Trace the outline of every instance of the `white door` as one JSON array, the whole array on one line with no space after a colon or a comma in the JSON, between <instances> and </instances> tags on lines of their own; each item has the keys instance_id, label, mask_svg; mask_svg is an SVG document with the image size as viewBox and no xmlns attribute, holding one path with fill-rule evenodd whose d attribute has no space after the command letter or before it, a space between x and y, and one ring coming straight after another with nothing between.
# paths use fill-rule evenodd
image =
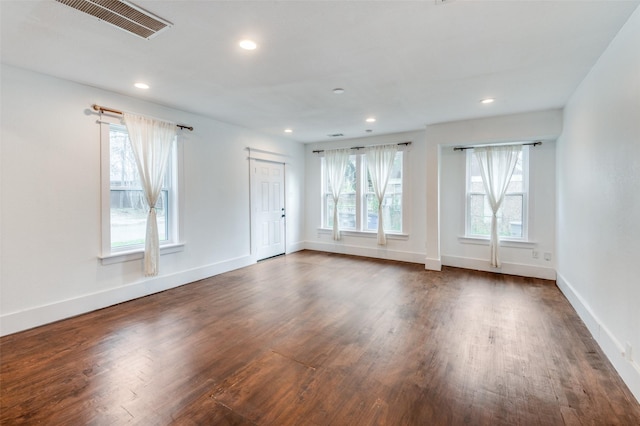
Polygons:
<instances>
[{"instance_id":1,"label":"white door","mask_svg":"<svg viewBox=\"0 0 640 426\"><path fill-rule=\"evenodd\" d=\"M285 207L284 164L255 160L252 170L255 191L252 197L252 203L256 229L255 233L257 249L257 259L260 260L285 253Z\"/></svg>"}]
</instances>

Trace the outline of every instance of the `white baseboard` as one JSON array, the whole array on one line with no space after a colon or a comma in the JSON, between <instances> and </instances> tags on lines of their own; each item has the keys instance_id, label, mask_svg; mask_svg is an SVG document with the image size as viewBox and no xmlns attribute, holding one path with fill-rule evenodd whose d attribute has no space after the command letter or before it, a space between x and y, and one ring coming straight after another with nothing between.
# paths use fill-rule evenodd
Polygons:
<instances>
[{"instance_id":1,"label":"white baseboard","mask_svg":"<svg viewBox=\"0 0 640 426\"><path fill-rule=\"evenodd\" d=\"M593 312L589 306L571 284L559 273L557 275L557 285L573 307L587 327L593 337L623 380L634 396L640 403L640 366L632 360L625 358L623 345L618 340L597 317Z\"/></svg>"},{"instance_id":2,"label":"white baseboard","mask_svg":"<svg viewBox=\"0 0 640 426\"><path fill-rule=\"evenodd\" d=\"M384 247L367 247L330 243L314 241L306 241L304 244L305 249L327 252L352 255L375 258L408 262L413 263L424 263L424 253L419 253L403 251L391 250Z\"/></svg>"},{"instance_id":3,"label":"white baseboard","mask_svg":"<svg viewBox=\"0 0 640 426\"><path fill-rule=\"evenodd\" d=\"M514 275L552 280L556 280L556 273L555 269L533 265L529 265L513 263L503 262L501 268L496 268L492 267L487 259L477 259L443 255L442 258L442 265L490 272L505 274L510 275Z\"/></svg>"},{"instance_id":4,"label":"white baseboard","mask_svg":"<svg viewBox=\"0 0 640 426\"><path fill-rule=\"evenodd\" d=\"M286 254L287 253L288 254L303 250L305 249L305 243L301 241L293 243L292 243L287 246Z\"/></svg>"},{"instance_id":5,"label":"white baseboard","mask_svg":"<svg viewBox=\"0 0 640 426\"><path fill-rule=\"evenodd\" d=\"M425 265L425 270L441 271L442 266L442 262L440 259L428 258L428 257L424 259Z\"/></svg>"},{"instance_id":6,"label":"white baseboard","mask_svg":"<svg viewBox=\"0 0 640 426\"><path fill-rule=\"evenodd\" d=\"M146 279L120 287L111 289L16 312L0 315L0 337L89 312L159 292L253 264L256 260L251 256L244 256L168 275Z\"/></svg>"}]
</instances>

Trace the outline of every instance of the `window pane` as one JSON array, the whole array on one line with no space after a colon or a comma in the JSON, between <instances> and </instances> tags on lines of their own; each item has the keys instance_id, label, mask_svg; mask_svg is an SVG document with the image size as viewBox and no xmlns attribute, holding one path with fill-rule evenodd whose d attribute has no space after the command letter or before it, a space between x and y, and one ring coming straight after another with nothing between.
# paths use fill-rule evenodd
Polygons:
<instances>
[{"instance_id":1,"label":"window pane","mask_svg":"<svg viewBox=\"0 0 640 426\"><path fill-rule=\"evenodd\" d=\"M131 145L128 139L128 134L124 126L110 125L110 177L111 187L136 187L140 188L139 180L139 176L135 159Z\"/></svg>"},{"instance_id":2,"label":"window pane","mask_svg":"<svg viewBox=\"0 0 640 426\"><path fill-rule=\"evenodd\" d=\"M522 238L525 236L523 230L524 199L525 195L523 153L521 152L506 192L504 201L497 215L498 223L498 234L502 237ZM483 236L489 237L490 233L492 212L490 208L480 173L480 168L478 160L471 152L467 152L470 156L468 166L468 222L469 226L468 235Z\"/></svg>"},{"instance_id":3,"label":"window pane","mask_svg":"<svg viewBox=\"0 0 640 426\"><path fill-rule=\"evenodd\" d=\"M141 186L135 158L128 137L126 126L111 124L109 128L110 144L110 239L112 248L118 248L144 244L146 233L146 222L148 214L148 209ZM156 205L156 210L159 238L161 242L169 240L169 223L167 215L169 203L169 188L171 172L171 159L165 174L164 186Z\"/></svg>"},{"instance_id":4,"label":"window pane","mask_svg":"<svg viewBox=\"0 0 640 426\"><path fill-rule=\"evenodd\" d=\"M345 176L342 189L341 194L350 193L355 193L356 189L356 158L354 154L349 157L349 161L346 168Z\"/></svg>"},{"instance_id":5,"label":"window pane","mask_svg":"<svg viewBox=\"0 0 640 426\"><path fill-rule=\"evenodd\" d=\"M510 182L507 188L507 193L516 192L523 192L523 155L520 151L518 158L515 169Z\"/></svg>"},{"instance_id":6,"label":"window pane","mask_svg":"<svg viewBox=\"0 0 640 426\"><path fill-rule=\"evenodd\" d=\"M473 155L471 160L469 182L469 192L476 193L485 193L485 191L483 183L478 159ZM520 151L518 158L518 160L509 184L507 188L507 193L516 192L523 192L523 155Z\"/></svg>"},{"instance_id":7,"label":"window pane","mask_svg":"<svg viewBox=\"0 0 640 426\"><path fill-rule=\"evenodd\" d=\"M383 201L382 209L384 228L385 231L398 232L402 232L402 192L397 193L385 194ZM371 231L377 231L378 227L378 200L374 193L366 194L367 216L366 225L365 229Z\"/></svg>"},{"instance_id":8,"label":"window pane","mask_svg":"<svg viewBox=\"0 0 640 426\"><path fill-rule=\"evenodd\" d=\"M491 219L492 213L485 195L483 194L472 194L470 197L470 235L490 235L491 225Z\"/></svg>"},{"instance_id":9,"label":"window pane","mask_svg":"<svg viewBox=\"0 0 640 426\"><path fill-rule=\"evenodd\" d=\"M338 207L338 211L339 225L340 229L355 229L356 225L356 196L355 192L347 194L341 194L339 201Z\"/></svg>"},{"instance_id":10,"label":"window pane","mask_svg":"<svg viewBox=\"0 0 640 426\"><path fill-rule=\"evenodd\" d=\"M146 232L146 224L148 213L148 209L142 190L120 189L111 189L111 248L144 244ZM168 205L168 190L163 190L156 206L156 211L159 236L159 241L166 241L168 233L168 226L166 213Z\"/></svg>"},{"instance_id":11,"label":"window pane","mask_svg":"<svg viewBox=\"0 0 640 426\"><path fill-rule=\"evenodd\" d=\"M523 194L511 194L506 196L500 209L497 214L498 234L503 237L512 237L521 238L523 235L523 222L522 218L523 210ZM489 236L491 231L491 222L492 212L486 195L482 194L470 194L470 235Z\"/></svg>"},{"instance_id":12,"label":"window pane","mask_svg":"<svg viewBox=\"0 0 640 426\"><path fill-rule=\"evenodd\" d=\"M393 166L385 193L382 207L384 230L388 232L402 232L402 164L403 156L402 152L398 152L395 157ZM367 184L368 190L365 195L366 217L364 228L370 231L377 231L378 227L378 200L374 193L373 187L369 173L367 171Z\"/></svg>"},{"instance_id":13,"label":"window pane","mask_svg":"<svg viewBox=\"0 0 640 426\"><path fill-rule=\"evenodd\" d=\"M366 211L367 213L365 229L372 231L376 231L378 224L378 200L374 193L371 192L365 195Z\"/></svg>"},{"instance_id":14,"label":"window pane","mask_svg":"<svg viewBox=\"0 0 640 426\"><path fill-rule=\"evenodd\" d=\"M355 229L356 227L356 172L356 155L351 155L345 171L345 176L338 205L338 213L340 229ZM326 209L324 213L325 221L325 226L329 228L333 228L333 213L334 205L333 198L330 192L330 183L327 172L325 175L325 202L324 204ZM323 168L326 167L323 159Z\"/></svg>"},{"instance_id":15,"label":"window pane","mask_svg":"<svg viewBox=\"0 0 640 426\"><path fill-rule=\"evenodd\" d=\"M521 194L506 195L501 208L500 216L501 222L499 226L499 235L521 238L523 235L522 231L523 223L523 195Z\"/></svg>"},{"instance_id":16,"label":"window pane","mask_svg":"<svg viewBox=\"0 0 640 426\"><path fill-rule=\"evenodd\" d=\"M333 211L334 205L333 198L331 194L325 194L325 204L324 202L325 208L324 214L325 222L325 226L329 228L333 228Z\"/></svg>"},{"instance_id":17,"label":"window pane","mask_svg":"<svg viewBox=\"0 0 640 426\"><path fill-rule=\"evenodd\" d=\"M340 229L356 229L356 204L355 206L356 196L355 192L350 194L341 194L338 205L338 217ZM334 206L333 197L330 193L325 195L326 203L325 201L326 209L325 213L326 223L326 227L333 228L333 222Z\"/></svg>"},{"instance_id":18,"label":"window pane","mask_svg":"<svg viewBox=\"0 0 640 426\"><path fill-rule=\"evenodd\" d=\"M356 155L350 156L348 165L345 172L345 178L339 202L338 213L341 229L373 231L377 231L378 221L378 203L377 198L373 192L373 186L366 167L366 155L361 154L360 161ZM402 232L402 186L403 152L397 152L394 161L383 202L383 210L385 230L389 232ZM330 193L329 177L324 172L323 216L324 220L323 227L332 228L333 224L333 199ZM326 165L323 159L322 167L325 172Z\"/></svg>"},{"instance_id":19,"label":"window pane","mask_svg":"<svg viewBox=\"0 0 640 426\"><path fill-rule=\"evenodd\" d=\"M473 176L471 177L470 188L470 192L477 193L485 193L485 190L483 182L481 177L479 176Z\"/></svg>"}]
</instances>

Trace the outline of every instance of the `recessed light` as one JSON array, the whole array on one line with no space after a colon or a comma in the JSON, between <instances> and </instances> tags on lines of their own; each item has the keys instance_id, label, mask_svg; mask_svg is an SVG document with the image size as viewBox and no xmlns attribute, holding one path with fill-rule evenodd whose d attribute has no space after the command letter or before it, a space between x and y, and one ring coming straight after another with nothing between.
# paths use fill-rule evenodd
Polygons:
<instances>
[{"instance_id":1,"label":"recessed light","mask_svg":"<svg viewBox=\"0 0 640 426\"><path fill-rule=\"evenodd\" d=\"M243 49L248 50L255 50L257 47L257 43L251 40L246 39L239 42L239 46Z\"/></svg>"},{"instance_id":2,"label":"recessed light","mask_svg":"<svg viewBox=\"0 0 640 426\"><path fill-rule=\"evenodd\" d=\"M335 88L334 90L333 88L333 93L336 94L343 94L345 91L345 89L341 88Z\"/></svg>"},{"instance_id":3,"label":"recessed light","mask_svg":"<svg viewBox=\"0 0 640 426\"><path fill-rule=\"evenodd\" d=\"M480 102L483 104L489 104L494 102L496 100L493 98L485 98L487 99L482 99Z\"/></svg>"},{"instance_id":4,"label":"recessed light","mask_svg":"<svg viewBox=\"0 0 640 426\"><path fill-rule=\"evenodd\" d=\"M288 128L283 131L286 133L292 133L293 131L292 129Z\"/></svg>"},{"instance_id":5,"label":"recessed light","mask_svg":"<svg viewBox=\"0 0 640 426\"><path fill-rule=\"evenodd\" d=\"M135 87L139 89L145 89L145 90L150 88L150 86L148 84L140 82L138 82L134 84Z\"/></svg>"},{"instance_id":6,"label":"recessed light","mask_svg":"<svg viewBox=\"0 0 640 426\"><path fill-rule=\"evenodd\" d=\"M370 117L365 120L365 121L369 123L372 123L376 121L377 120L373 117Z\"/></svg>"}]
</instances>

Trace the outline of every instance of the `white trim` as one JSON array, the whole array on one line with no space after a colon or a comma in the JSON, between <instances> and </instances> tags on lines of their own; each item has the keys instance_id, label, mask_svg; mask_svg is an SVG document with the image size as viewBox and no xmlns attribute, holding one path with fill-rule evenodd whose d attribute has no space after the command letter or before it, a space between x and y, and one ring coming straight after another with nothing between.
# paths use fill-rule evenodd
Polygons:
<instances>
[{"instance_id":1,"label":"white trim","mask_svg":"<svg viewBox=\"0 0 640 426\"><path fill-rule=\"evenodd\" d=\"M133 250L119 250L111 247L111 226L110 219L111 213L110 156L110 125L115 124L124 126L121 118L109 117L105 120L96 120L100 125L100 142L101 156L100 160L101 168L100 196L101 202L101 241L99 258L103 260L102 264L109 264L142 258L134 253L145 250L143 245ZM183 144L180 139L184 136L178 135L174 142L170 161L171 169L167 172L172 185L168 189L170 202L168 206L168 240L164 246L165 250L160 249L162 255L180 250L165 249L167 247L177 247L185 244L179 243L184 227L184 203L182 197L184 186L184 173L183 169L184 153Z\"/></svg>"},{"instance_id":2,"label":"white trim","mask_svg":"<svg viewBox=\"0 0 640 426\"><path fill-rule=\"evenodd\" d=\"M533 265L520 264L516 263L502 262L501 268L496 268L492 267L487 259L479 259L442 255L442 265L497 273L504 274L538 278L552 280L556 280L556 273L555 269Z\"/></svg>"},{"instance_id":3,"label":"white trim","mask_svg":"<svg viewBox=\"0 0 640 426\"><path fill-rule=\"evenodd\" d=\"M638 402L640 402L640 366L632 359L625 358L625 350L623 345L618 340L606 327L593 312L589 306L572 285L559 273L557 275L557 286L568 300L587 327L591 334Z\"/></svg>"},{"instance_id":4,"label":"white trim","mask_svg":"<svg viewBox=\"0 0 640 426\"><path fill-rule=\"evenodd\" d=\"M538 242L520 240L506 239L499 239L499 245L501 246L515 248L528 249L532 249L537 247ZM462 244L467 244L482 245L489 246L491 241L488 238L474 237L459 236L458 241Z\"/></svg>"},{"instance_id":5,"label":"white trim","mask_svg":"<svg viewBox=\"0 0 640 426\"><path fill-rule=\"evenodd\" d=\"M349 236L371 238L377 238L377 232L373 231L367 231L345 230L340 230L341 236ZM410 236L404 233L385 233L386 239L399 240L408 240ZM332 229L324 228L317 228L318 234L332 235Z\"/></svg>"},{"instance_id":6,"label":"white trim","mask_svg":"<svg viewBox=\"0 0 640 426\"><path fill-rule=\"evenodd\" d=\"M246 149L248 152L248 159L253 160L258 160L270 162L281 163L285 164L287 163L286 159L290 159L292 157L289 155L280 153L261 149L256 148L246 147Z\"/></svg>"},{"instance_id":7,"label":"white trim","mask_svg":"<svg viewBox=\"0 0 640 426\"><path fill-rule=\"evenodd\" d=\"M295 252L304 250L305 248L305 243L301 241L293 243L287 245L287 247L286 254L290 254Z\"/></svg>"},{"instance_id":8,"label":"white trim","mask_svg":"<svg viewBox=\"0 0 640 426\"><path fill-rule=\"evenodd\" d=\"M206 278L251 265L256 262L250 256L244 256L164 276L142 279L137 282L120 287L106 290L23 310L0 315L0 335L3 336L93 311L163 291Z\"/></svg>"},{"instance_id":9,"label":"white trim","mask_svg":"<svg viewBox=\"0 0 640 426\"><path fill-rule=\"evenodd\" d=\"M529 185L530 179L530 150L528 145L522 145L522 191L507 193L504 195L516 195L520 194L522 197L522 241L526 241L529 235L530 207L530 189ZM471 234L470 199L471 195L486 195L485 192L471 192L470 187L470 171L472 166L473 156L473 147L490 146L496 146L521 145L529 142L511 142L509 143L495 143L476 145L465 148L466 161L465 172L465 237L472 239L478 238L481 239L484 237L478 237Z\"/></svg>"},{"instance_id":10,"label":"white trim","mask_svg":"<svg viewBox=\"0 0 640 426\"><path fill-rule=\"evenodd\" d=\"M279 161L273 161L248 157L249 169L249 186L250 198L249 202L250 208L250 221L249 225L250 231L250 252L253 258L258 260L257 222L258 216L255 197L259 197L258 185L258 181L256 177L258 162L269 163L272 165L282 165L283 198L282 202L285 209L284 228L284 235L283 239L284 247L284 254L288 253L287 242L287 229L288 223L286 215L288 213L287 178L288 171L286 163ZM249 151L251 148L247 148Z\"/></svg>"},{"instance_id":11,"label":"white trim","mask_svg":"<svg viewBox=\"0 0 640 426\"><path fill-rule=\"evenodd\" d=\"M349 155L355 157L356 181L356 186L354 194L356 204L355 229L340 229L341 235L366 236L373 232L373 236L377 238L377 231L372 231L363 230L367 219L367 215L366 206L363 206L366 195L366 186L367 168L365 163L366 159L366 150L360 149ZM398 233L385 233L388 239L390 235L404 236L407 240L409 236L410 208L409 198L410 189L409 168L408 170L409 159L406 154L407 150L397 150L402 153L402 231ZM321 173L320 182L320 190L321 198L320 202L321 216L321 225L318 229L319 233L323 233L325 229L331 229L323 227L327 222L326 210L327 196L332 196L326 187L327 181L324 160L322 158L320 169ZM381 144L376 146L382 146L386 144Z\"/></svg>"},{"instance_id":12,"label":"white trim","mask_svg":"<svg viewBox=\"0 0 640 426\"><path fill-rule=\"evenodd\" d=\"M113 252L107 255L99 256L101 260L102 265L107 265L124 262L141 259L144 259L144 247L137 248L137 249L119 252ZM184 251L185 243L177 243L175 244L168 244L160 246L160 255L164 255Z\"/></svg>"},{"instance_id":13,"label":"white trim","mask_svg":"<svg viewBox=\"0 0 640 426\"><path fill-rule=\"evenodd\" d=\"M314 241L305 241L305 249L334 253L376 258L422 264L424 261L425 254L413 252L394 250L389 250L386 246L370 247L366 247L342 244L343 243L329 243Z\"/></svg>"},{"instance_id":14,"label":"white trim","mask_svg":"<svg viewBox=\"0 0 640 426\"><path fill-rule=\"evenodd\" d=\"M442 263L440 259L437 259L429 258L428 257L424 259L425 267L426 270L441 271L442 269Z\"/></svg>"}]
</instances>

